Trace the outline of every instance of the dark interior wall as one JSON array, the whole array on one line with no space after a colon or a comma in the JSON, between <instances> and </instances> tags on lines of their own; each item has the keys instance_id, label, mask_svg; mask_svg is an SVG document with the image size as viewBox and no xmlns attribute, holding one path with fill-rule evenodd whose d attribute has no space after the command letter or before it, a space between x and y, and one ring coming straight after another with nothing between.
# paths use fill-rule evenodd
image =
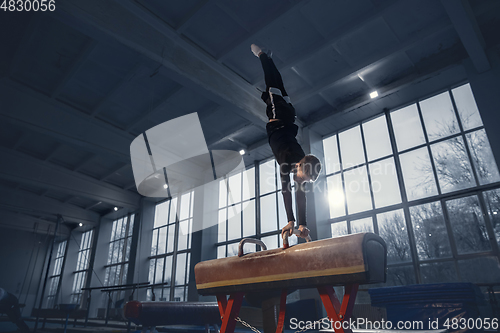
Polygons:
<instances>
[{"instance_id":1,"label":"dark interior wall","mask_svg":"<svg viewBox=\"0 0 500 333\"><path fill-rule=\"evenodd\" d=\"M13 229L1 228L0 233L0 286L17 297L21 303L26 305L23 311L23 315L30 315L35 302L35 296L40 282L44 273L43 266L46 253L53 235L38 234Z\"/></svg>"}]
</instances>

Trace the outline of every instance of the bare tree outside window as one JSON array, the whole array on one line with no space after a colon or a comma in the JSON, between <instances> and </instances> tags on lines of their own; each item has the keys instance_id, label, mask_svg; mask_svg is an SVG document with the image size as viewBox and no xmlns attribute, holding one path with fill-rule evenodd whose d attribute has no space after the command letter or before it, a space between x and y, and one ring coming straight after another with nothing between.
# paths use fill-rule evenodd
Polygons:
<instances>
[{"instance_id":1,"label":"bare tree outside window","mask_svg":"<svg viewBox=\"0 0 500 333\"><path fill-rule=\"evenodd\" d=\"M405 266L388 267L387 280L386 285L390 286L407 285L411 285L416 283L415 272L412 266L409 265Z\"/></svg>"},{"instance_id":2,"label":"bare tree outside window","mask_svg":"<svg viewBox=\"0 0 500 333\"><path fill-rule=\"evenodd\" d=\"M494 231L497 242L500 244L500 189L497 189L489 191L483 193L486 204L489 217L492 227Z\"/></svg>"},{"instance_id":3,"label":"bare tree outside window","mask_svg":"<svg viewBox=\"0 0 500 333\"><path fill-rule=\"evenodd\" d=\"M471 153L472 161L478 176L479 184L482 185L500 181L500 176L485 130L483 129L467 134L466 137Z\"/></svg>"},{"instance_id":4,"label":"bare tree outside window","mask_svg":"<svg viewBox=\"0 0 500 333\"><path fill-rule=\"evenodd\" d=\"M450 219L458 253L462 254L489 251L491 247L484 220L479 204L477 196L472 196L468 197L446 201L446 205Z\"/></svg>"},{"instance_id":5,"label":"bare tree outside window","mask_svg":"<svg viewBox=\"0 0 500 333\"><path fill-rule=\"evenodd\" d=\"M388 263L404 262L411 261L411 255L408 237L408 233L402 209L397 211L393 211L377 215L377 219L379 228L379 234L385 241L387 245L387 257Z\"/></svg>"},{"instance_id":6,"label":"bare tree outside window","mask_svg":"<svg viewBox=\"0 0 500 333\"><path fill-rule=\"evenodd\" d=\"M439 183L442 193L446 193L476 186L470 163L466 151L464 142L462 137L456 137L433 145L432 144L431 149Z\"/></svg>"}]
</instances>

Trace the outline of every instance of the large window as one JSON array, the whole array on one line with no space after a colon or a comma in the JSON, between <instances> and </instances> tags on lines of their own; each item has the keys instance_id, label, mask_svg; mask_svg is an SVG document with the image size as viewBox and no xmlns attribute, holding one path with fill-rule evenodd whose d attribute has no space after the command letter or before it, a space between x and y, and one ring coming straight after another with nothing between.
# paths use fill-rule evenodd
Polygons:
<instances>
[{"instance_id":1,"label":"large window","mask_svg":"<svg viewBox=\"0 0 500 333\"><path fill-rule=\"evenodd\" d=\"M261 240L266 244L269 249L276 248L282 245L282 240L280 236L280 230L288 223L283 200L283 196L281 192L281 187L280 168L276 161L273 159L259 164L259 176L260 226ZM295 209L295 184L292 180L292 204L294 213L296 218ZM297 237L290 237L290 245L294 245L297 241Z\"/></svg>"},{"instance_id":2,"label":"large window","mask_svg":"<svg viewBox=\"0 0 500 333\"><path fill-rule=\"evenodd\" d=\"M66 250L67 241L63 241L57 244L57 248L54 260L54 265L52 273L49 277L49 286L47 295L46 300L46 308L53 308L57 305L56 302L57 294L58 294L62 271Z\"/></svg>"},{"instance_id":3,"label":"large window","mask_svg":"<svg viewBox=\"0 0 500 333\"><path fill-rule=\"evenodd\" d=\"M230 176L219 181L218 242L218 258L237 255L239 241L245 237L255 237L257 233L256 224L255 178L255 168L251 168ZM255 249L255 245L249 244L247 249Z\"/></svg>"},{"instance_id":4,"label":"large window","mask_svg":"<svg viewBox=\"0 0 500 333\"><path fill-rule=\"evenodd\" d=\"M259 163L257 175L255 166L246 170L232 175L220 181L219 186L219 216L217 257L219 258L237 255L239 241L244 238L260 238L265 244L269 250L281 246L280 230L287 224L287 220L282 197L279 167L273 159ZM255 244L249 244L245 246L244 252L254 252L256 248ZM296 237L291 237L290 241L292 245L296 243ZM292 192L293 207L295 205L295 196Z\"/></svg>"},{"instance_id":5,"label":"large window","mask_svg":"<svg viewBox=\"0 0 500 333\"><path fill-rule=\"evenodd\" d=\"M88 277L89 269L89 261L91 250L93 234L93 230L86 231L88 232L83 233L79 249L75 272L74 273L74 280L72 290L71 299L71 303L75 304L79 304L81 301L82 290L80 289L85 286L85 282Z\"/></svg>"},{"instance_id":6,"label":"large window","mask_svg":"<svg viewBox=\"0 0 500 333\"><path fill-rule=\"evenodd\" d=\"M111 237L110 240L108 258L106 268L104 286L112 286L126 284L130 251L135 215L131 214L113 221ZM118 291L114 293L114 300L120 300L124 298L124 291Z\"/></svg>"},{"instance_id":7,"label":"large window","mask_svg":"<svg viewBox=\"0 0 500 333\"><path fill-rule=\"evenodd\" d=\"M377 232L388 244L389 285L458 281L491 282L500 280L498 244L500 240L500 225L497 216L500 205L500 176L469 83L382 115L323 139L332 236L367 231Z\"/></svg>"},{"instance_id":8,"label":"large window","mask_svg":"<svg viewBox=\"0 0 500 333\"><path fill-rule=\"evenodd\" d=\"M148 299L152 300L152 292L154 292L156 300L171 301L187 301L187 287L189 280L189 272L192 226L193 222L193 201L194 193L191 191L179 197L175 197L156 205L151 254L150 259L149 282L153 285L154 289L148 289Z\"/></svg>"}]
</instances>

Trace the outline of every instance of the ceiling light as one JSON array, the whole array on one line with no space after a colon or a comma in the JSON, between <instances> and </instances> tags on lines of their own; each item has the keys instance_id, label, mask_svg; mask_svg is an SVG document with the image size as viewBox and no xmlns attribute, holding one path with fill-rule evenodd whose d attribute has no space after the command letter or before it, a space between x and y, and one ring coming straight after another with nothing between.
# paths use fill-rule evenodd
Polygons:
<instances>
[{"instance_id":1,"label":"ceiling light","mask_svg":"<svg viewBox=\"0 0 500 333\"><path fill-rule=\"evenodd\" d=\"M246 153L244 149L243 149L239 151L240 155L244 155Z\"/></svg>"},{"instance_id":2,"label":"ceiling light","mask_svg":"<svg viewBox=\"0 0 500 333\"><path fill-rule=\"evenodd\" d=\"M82 227L83 225L83 223L79 223L79 227Z\"/></svg>"},{"instance_id":3,"label":"ceiling light","mask_svg":"<svg viewBox=\"0 0 500 333\"><path fill-rule=\"evenodd\" d=\"M370 93L370 96L372 99L378 97L378 92L376 91L374 91Z\"/></svg>"},{"instance_id":4,"label":"ceiling light","mask_svg":"<svg viewBox=\"0 0 500 333\"><path fill-rule=\"evenodd\" d=\"M117 211L118 209L118 207L114 207L114 211Z\"/></svg>"},{"instance_id":5,"label":"ceiling light","mask_svg":"<svg viewBox=\"0 0 500 333\"><path fill-rule=\"evenodd\" d=\"M168 187L167 183L166 185L165 183L163 186L164 189L167 189Z\"/></svg>"}]
</instances>

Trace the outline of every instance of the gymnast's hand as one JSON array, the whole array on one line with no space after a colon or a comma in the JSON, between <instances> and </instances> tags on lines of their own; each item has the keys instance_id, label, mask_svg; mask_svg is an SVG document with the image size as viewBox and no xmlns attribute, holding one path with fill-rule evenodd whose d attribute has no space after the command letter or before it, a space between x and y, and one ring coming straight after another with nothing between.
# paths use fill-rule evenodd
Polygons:
<instances>
[{"instance_id":1,"label":"gymnast's hand","mask_svg":"<svg viewBox=\"0 0 500 333\"><path fill-rule=\"evenodd\" d=\"M287 225L282 229L281 236L282 236L282 238L285 233L289 233L288 234L287 236L290 237L293 233L293 232L295 221L289 221Z\"/></svg>"},{"instance_id":2,"label":"gymnast's hand","mask_svg":"<svg viewBox=\"0 0 500 333\"><path fill-rule=\"evenodd\" d=\"M310 231L309 230L305 225L300 225L298 229L300 232L300 233L299 237L306 238L308 236Z\"/></svg>"}]
</instances>

